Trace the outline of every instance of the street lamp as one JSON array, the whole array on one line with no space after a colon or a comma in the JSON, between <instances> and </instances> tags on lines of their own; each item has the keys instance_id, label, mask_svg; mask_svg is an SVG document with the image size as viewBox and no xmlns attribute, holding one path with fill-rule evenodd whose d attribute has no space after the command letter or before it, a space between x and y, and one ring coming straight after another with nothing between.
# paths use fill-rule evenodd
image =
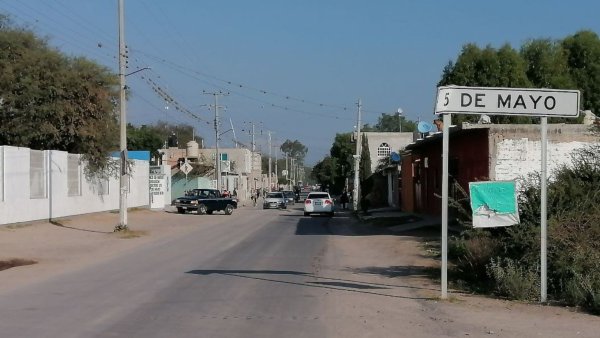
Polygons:
<instances>
[{"instance_id":1,"label":"street lamp","mask_svg":"<svg viewBox=\"0 0 600 338\"><path fill-rule=\"evenodd\" d=\"M398 107L397 112L399 123L399 132L402 133L402 117L403 111L400 107L399 109Z\"/></svg>"}]
</instances>

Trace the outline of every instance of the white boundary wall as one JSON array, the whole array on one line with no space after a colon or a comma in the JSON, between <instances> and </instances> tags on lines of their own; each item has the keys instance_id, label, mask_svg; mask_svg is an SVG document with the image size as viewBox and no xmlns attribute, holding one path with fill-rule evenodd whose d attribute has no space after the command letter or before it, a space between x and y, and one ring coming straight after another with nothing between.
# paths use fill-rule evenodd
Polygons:
<instances>
[{"instance_id":1,"label":"white boundary wall","mask_svg":"<svg viewBox=\"0 0 600 338\"><path fill-rule=\"evenodd\" d=\"M119 209L119 177L110 177L106 182L88 181L84 174L84 163L80 164L78 169L79 183L79 192L70 194L68 190L68 152L50 150L43 151L44 161L44 174L45 194L44 198L31 198L30 193L30 149L10 146L0 146L0 225L54 218ZM148 206L149 202L149 165L148 161L132 160L134 164L132 168L128 198L128 207Z\"/></svg>"},{"instance_id":2,"label":"white boundary wall","mask_svg":"<svg viewBox=\"0 0 600 338\"><path fill-rule=\"evenodd\" d=\"M506 139L496 144L496 164L494 167L494 180L510 180L524 178L531 173L541 171L541 141L524 138L522 139ZM551 180L556 170L563 165L568 165L572 163L570 155L576 150L592 144L590 143L573 141L571 142L548 142L547 153L547 168L548 176Z\"/></svg>"}]
</instances>

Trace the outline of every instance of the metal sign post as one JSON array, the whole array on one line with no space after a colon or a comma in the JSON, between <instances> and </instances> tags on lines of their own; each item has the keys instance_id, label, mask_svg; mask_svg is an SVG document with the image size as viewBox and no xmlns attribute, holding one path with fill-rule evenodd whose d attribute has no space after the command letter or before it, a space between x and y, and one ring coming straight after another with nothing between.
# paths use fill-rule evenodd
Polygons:
<instances>
[{"instance_id":1,"label":"metal sign post","mask_svg":"<svg viewBox=\"0 0 600 338\"><path fill-rule=\"evenodd\" d=\"M577 117L579 113L580 92L575 90L536 89L528 88L504 88L449 86L438 88L435 110L435 114L443 114L443 138L442 209L442 244L441 299L447 299L447 242L448 220L448 185L449 129L451 122L451 114L455 113L466 114L473 114L529 116L537 116L541 118L541 213L540 217L541 237L541 248L540 295L541 302L547 302L547 117Z\"/></svg>"},{"instance_id":2,"label":"metal sign post","mask_svg":"<svg viewBox=\"0 0 600 338\"><path fill-rule=\"evenodd\" d=\"M540 301L544 304L547 300L547 259L546 255L547 251L547 117L543 116L541 120L541 178L540 196L541 202L540 210L541 216L540 225L541 237L540 242L541 246L540 259L541 263L540 274Z\"/></svg>"},{"instance_id":3,"label":"metal sign post","mask_svg":"<svg viewBox=\"0 0 600 338\"><path fill-rule=\"evenodd\" d=\"M443 141L442 160L443 164L442 179L442 245L441 260L442 258L441 277L441 299L447 299L448 295L447 286L447 274L448 230L448 204L449 172L448 160L449 156L449 129L451 122L451 113L447 113L443 115Z\"/></svg>"}]
</instances>

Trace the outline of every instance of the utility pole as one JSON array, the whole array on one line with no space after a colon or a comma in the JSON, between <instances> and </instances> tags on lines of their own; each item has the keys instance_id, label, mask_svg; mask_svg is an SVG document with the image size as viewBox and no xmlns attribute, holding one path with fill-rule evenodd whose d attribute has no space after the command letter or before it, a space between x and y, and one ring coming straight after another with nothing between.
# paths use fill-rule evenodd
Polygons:
<instances>
[{"instance_id":1,"label":"utility pole","mask_svg":"<svg viewBox=\"0 0 600 338\"><path fill-rule=\"evenodd\" d=\"M276 191L280 190L279 189L278 181L278 151L276 151L275 154L275 183Z\"/></svg>"},{"instance_id":2,"label":"utility pole","mask_svg":"<svg viewBox=\"0 0 600 338\"><path fill-rule=\"evenodd\" d=\"M119 69L120 91L120 188L119 211L120 218L119 223L114 230L116 231L127 230L127 205L128 175L127 164L128 160L126 130L126 98L125 91L126 85L125 76L126 64L125 55L126 51L124 31L124 0L118 0L118 7L119 31Z\"/></svg>"},{"instance_id":3,"label":"utility pole","mask_svg":"<svg viewBox=\"0 0 600 338\"><path fill-rule=\"evenodd\" d=\"M288 154L286 151L285 156L286 154L285 162L286 174L285 176L286 180L286 184L288 188L288 190L292 190L292 187L289 180L288 158Z\"/></svg>"},{"instance_id":4,"label":"utility pole","mask_svg":"<svg viewBox=\"0 0 600 338\"><path fill-rule=\"evenodd\" d=\"M220 107L218 104L218 97L228 95L228 93L223 93L222 91L216 92L210 92L202 91L206 95L213 95L215 101L214 105L215 117L214 121L215 135L215 171L216 189L221 190L221 160L219 152L219 115L218 111Z\"/></svg>"},{"instance_id":5,"label":"utility pole","mask_svg":"<svg viewBox=\"0 0 600 338\"><path fill-rule=\"evenodd\" d=\"M360 130L361 124L361 100L359 99L357 104L358 108L357 115L357 126L356 131L357 129L356 142L356 154L352 157L354 157L354 167L355 169L354 176L353 205L354 211L358 211L359 193L360 186L359 182L359 178L361 150L362 145L361 138Z\"/></svg>"},{"instance_id":6,"label":"utility pole","mask_svg":"<svg viewBox=\"0 0 600 338\"><path fill-rule=\"evenodd\" d=\"M268 191L272 191L272 186L271 159L271 150L272 144L271 135L271 131L268 131L268 150L269 148L268 155Z\"/></svg>"}]
</instances>

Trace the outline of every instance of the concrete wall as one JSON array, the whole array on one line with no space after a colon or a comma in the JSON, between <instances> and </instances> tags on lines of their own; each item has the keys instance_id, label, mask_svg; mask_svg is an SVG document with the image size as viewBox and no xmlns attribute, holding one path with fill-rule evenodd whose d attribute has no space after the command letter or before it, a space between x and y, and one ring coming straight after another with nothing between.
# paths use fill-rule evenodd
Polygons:
<instances>
[{"instance_id":1,"label":"concrete wall","mask_svg":"<svg viewBox=\"0 0 600 338\"><path fill-rule=\"evenodd\" d=\"M541 137L539 125L514 125L506 126L498 125L490 128L490 180L510 180L525 176L530 173L541 170ZM575 150L597 142L599 138L591 132L589 126L582 125L550 124L548 128L547 168L551 179L553 171L563 165L571 163L570 155Z\"/></svg>"},{"instance_id":2,"label":"concrete wall","mask_svg":"<svg viewBox=\"0 0 600 338\"><path fill-rule=\"evenodd\" d=\"M2 191L0 195L0 224L6 224L53 218L118 209L119 205L119 177L111 177L102 185L109 188L106 193L100 194L101 181L86 179L84 172L84 164L79 164L79 191L75 194L68 194L68 153L61 151L43 151L44 165L44 174L43 178L45 193L43 197L37 198L31 198L30 191L30 149L7 146L0 146L0 187ZM133 165L130 181L130 190L128 196L128 207L134 207L145 206L149 204L149 163L145 161L133 160Z\"/></svg>"}]
</instances>

